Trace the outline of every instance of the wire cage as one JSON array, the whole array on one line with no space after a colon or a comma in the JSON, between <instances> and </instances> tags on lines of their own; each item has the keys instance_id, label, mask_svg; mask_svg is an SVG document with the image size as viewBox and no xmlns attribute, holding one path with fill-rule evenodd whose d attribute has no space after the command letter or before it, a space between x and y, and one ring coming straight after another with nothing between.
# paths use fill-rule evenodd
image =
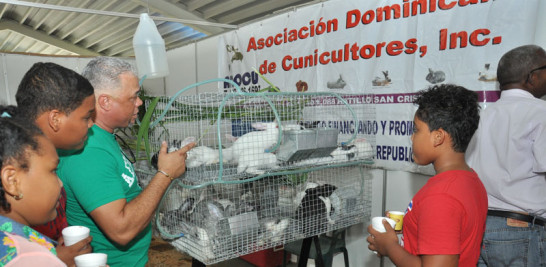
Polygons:
<instances>
[{"instance_id":1,"label":"wire cage","mask_svg":"<svg viewBox=\"0 0 546 267\"><path fill-rule=\"evenodd\" d=\"M187 170L183 179L196 185L233 181L238 182L249 177L265 177L278 172L321 166L339 166L365 163L372 164L374 140L375 107L370 104L351 105L350 101L356 101L353 95L342 96L335 94L307 93L230 93L228 94L202 94L187 96L177 96L173 98L158 97L154 103L147 102L148 109L153 108L153 113L148 136L150 151L158 151L162 140L168 140L171 152L190 142L196 142L197 146L189 152L186 162Z\"/></svg>"},{"instance_id":2,"label":"wire cage","mask_svg":"<svg viewBox=\"0 0 546 267\"><path fill-rule=\"evenodd\" d=\"M249 182L237 184L214 184L195 189L185 188L182 180L175 180L164 197L156 214L156 224L163 238L170 239L173 246L205 264L211 264L281 245L296 240L343 228L369 220L371 208L371 177L367 165L330 168L290 175L272 176Z\"/></svg>"},{"instance_id":3,"label":"wire cage","mask_svg":"<svg viewBox=\"0 0 546 267\"><path fill-rule=\"evenodd\" d=\"M169 151L178 149L192 141L197 145L187 153L186 172L172 183L165 194L156 213L155 224L163 238L169 239L176 248L207 264L211 264L284 244L288 242L338 229L369 220L371 201L371 180L367 170L373 163L375 123L375 106L365 102L366 96L325 93L289 93L281 92L238 93L183 95L178 94L172 97L156 97L146 101L147 112L145 118L150 125L144 135L148 151L158 151L162 140L169 140ZM145 186L156 171L146 162L138 162L137 169L141 185Z\"/></svg>"}]
</instances>

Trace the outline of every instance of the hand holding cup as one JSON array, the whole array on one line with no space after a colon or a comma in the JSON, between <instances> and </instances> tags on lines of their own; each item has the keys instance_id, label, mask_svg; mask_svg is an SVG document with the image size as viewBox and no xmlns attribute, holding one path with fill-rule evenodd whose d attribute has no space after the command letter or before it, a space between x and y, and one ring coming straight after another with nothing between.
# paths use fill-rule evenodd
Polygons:
<instances>
[{"instance_id":1,"label":"hand holding cup","mask_svg":"<svg viewBox=\"0 0 546 267\"><path fill-rule=\"evenodd\" d=\"M372 225L375 230L383 233L387 231L386 230L382 222L383 220L387 220L387 221L391 226L394 230L395 224L396 226L396 221L386 217L375 217L373 218L372 219Z\"/></svg>"},{"instance_id":2,"label":"hand holding cup","mask_svg":"<svg viewBox=\"0 0 546 267\"><path fill-rule=\"evenodd\" d=\"M70 246L88 237L90 232L90 229L84 226L71 226L64 228L62 231L63 238L64 240L65 246Z\"/></svg>"}]
</instances>

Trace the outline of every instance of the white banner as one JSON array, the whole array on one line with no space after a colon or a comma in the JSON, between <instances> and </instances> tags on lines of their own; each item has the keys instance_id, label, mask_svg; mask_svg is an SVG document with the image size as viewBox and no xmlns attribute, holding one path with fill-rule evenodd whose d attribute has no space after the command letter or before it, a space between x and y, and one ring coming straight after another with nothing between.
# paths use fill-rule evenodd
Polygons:
<instances>
[{"instance_id":1,"label":"white banner","mask_svg":"<svg viewBox=\"0 0 546 267\"><path fill-rule=\"evenodd\" d=\"M539 0L518 1L514 0L380 0L373 1L351 0L330 0L263 20L222 35L219 42L219 75L236 82L243 90L255 92L269 85L252 70L256 69L283 92L294 92L308 88L308 92L332 92L355 95L350 98L360 105L374 105L376 117L359 119L376 126L371 133L375 136L376 148L374 159L378 165L390 169L423 172L428 173L430 169L419 168L412 163L410 137L412 132L415 107L411 101L417 91L438 83L455 83L478 92L483 103L497 101L496 67L500 56L505 52L519 45L534 43ZM231 85L225 84L224 91L233 91ZM323 118L323 125L327 125L328 118Z\"/></svg>"}]
</instances>

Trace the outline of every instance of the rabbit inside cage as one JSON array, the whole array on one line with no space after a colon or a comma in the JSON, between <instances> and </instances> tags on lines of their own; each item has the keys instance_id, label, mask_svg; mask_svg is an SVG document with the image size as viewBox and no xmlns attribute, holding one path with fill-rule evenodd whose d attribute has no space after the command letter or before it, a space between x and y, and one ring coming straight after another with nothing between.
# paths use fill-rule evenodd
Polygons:
<instances>
[{"instance_id":1,"label":"rabbit inside cage","mask_svg":"<svg viewBox=\"0 0 546 267\"><path fill-rule=\"evenodd\" d=\"M267 177L254 181L235 184L216 184L198 188L185 188L182 182L175 182L168 190L157 212L156 223L164 238L170 239L176 248L189 254L206 264L210 264L279 245L309 236L320 234L352 225L369 219L371 195L371 178L366 169L359 166L326 169L304 173Z\"/></svg>"},{"instance_id":2,"label":"rabbit inside cage","mask_svg":"<svg viewBox=\"0 0 546 267\"><path fill-rule=\"evenodd\" d=\"M176 248L189 254L205 264L210 264L269 248L312 235L316 235L362 222L369 217L371 195L368 175L363 171L373 158L373 137L359 126L365 120L372 120L376 117L372 105L360 105L354 109L336 97L313 94L270 94L256 95L234 94L228 96L216 94L201 94L190 96L178 96L175 100L163 98L158 102L153 119L159 122L150 129L149 137L153 151L158 151L161 140L169 140L169 151L178 149L189 142L194 142L198 145L188 152L186 162L187 170L183 176L173 182L167 191L156 213L156 226L163 237L169 239Z\"/></svg>"},{"instance_id":3,"label":"rabbit inside cage","mask_svg":"<svg viewBox=\"0 0 546 267\"><path fill-rule=\"evenodd\" d=\"M237 180L242 178L310 166L327 165L373 159L373 138L358 127L360 121L372 119L375 115L372 106L363 106L354 111L332 97L308 95L269 95L265 98L256 96L238 95L226 99L210 93L210 95L180 96L169 105L166 98L160 100L155 114L164 113L163 117L156 117L161 122L150 131L153 150L158 151L161 140L169 140L169 151L177 150L191 141L198 145L187 153L185 180L203 183L217 178ZM345 124L353 125L349 133L338 128ZM321 103L338 103L325 105Z\"/></svg>"}]
</instances>

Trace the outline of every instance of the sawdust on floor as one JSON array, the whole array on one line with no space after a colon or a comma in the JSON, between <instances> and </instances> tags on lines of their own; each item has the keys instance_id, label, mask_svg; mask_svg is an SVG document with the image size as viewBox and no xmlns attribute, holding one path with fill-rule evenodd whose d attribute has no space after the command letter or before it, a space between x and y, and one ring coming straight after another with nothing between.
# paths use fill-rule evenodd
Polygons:
<instances>
[{"instance_id":1,"label":"sawdust on floor","mask_svg":"<svg viewBox=\"0 0 546 267\"><path fill-rule=\"evenodd\" d=\"M148 267L177 266L187 267L191 267L192 263L192 257L184 253L180 252L169 243L165 241L158 237L153 237L150 245L149 252L149 260L146 266Z\"/></svg>"}]
</instances>

